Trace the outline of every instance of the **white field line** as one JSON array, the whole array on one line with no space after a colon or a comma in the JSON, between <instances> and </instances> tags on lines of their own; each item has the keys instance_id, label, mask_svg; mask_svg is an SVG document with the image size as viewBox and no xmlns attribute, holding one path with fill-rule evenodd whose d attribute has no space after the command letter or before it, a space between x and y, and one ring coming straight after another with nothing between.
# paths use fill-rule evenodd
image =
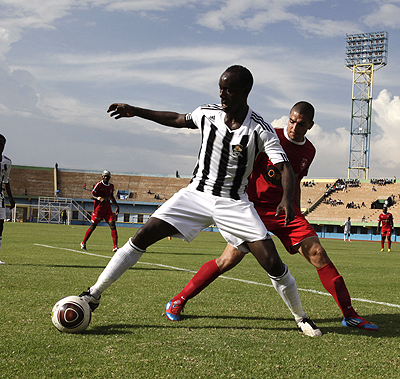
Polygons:
<instances>
[{"instance_id":1,"label":"white field line","mask_svg":"<svg viewBox=\"0 0 400 379\"><path fill-rule=\"evenodd\" d=\"M33 245L54 249L69 251L82 254L100 257L104 258L111 259L111 257L102 255L95 254L84 251L52 246L40 244L35 244ZM197 271L171 266L161 264L153 263L138 261L137 264L141 264L162 267L171 269L179 271L183 271L192 273L196 273ZM247 284L251 284L269 287L273 288L273 286L269 284L262 283L235 278L222 275L218 277L220 278L242 282ZM400 308L400 305L383 302L379 302L365 299L356 298L352 298L353 301L357 301L369 303L373 304L377 304L391 307ZM332 296L328 293L314 290L298 288L299 291L314 293L319 295Z\"/></svg>"}]
</instances>

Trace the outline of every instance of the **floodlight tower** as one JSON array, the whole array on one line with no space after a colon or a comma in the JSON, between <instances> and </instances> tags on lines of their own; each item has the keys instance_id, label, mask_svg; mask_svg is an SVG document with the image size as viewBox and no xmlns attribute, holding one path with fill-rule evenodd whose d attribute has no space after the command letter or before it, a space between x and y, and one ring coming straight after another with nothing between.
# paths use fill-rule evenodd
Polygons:
<instances>
[{"instance_id":1,"label":"floodlight tower","mask_svg":"<svg viewBox=\"0 0 400 379\"><path fill-rule=\"evenodd\" d=\"M387 64L388 42L388 32L375 32L373 33L367 33L347 35L346 44L346 55L345 66L353 72L352 103L351 130L350 150L349 159L348 178L368 179L369 169L369 161L371 126L372 102L373 78L373 73Z\"/></svg>"}]
</instances>

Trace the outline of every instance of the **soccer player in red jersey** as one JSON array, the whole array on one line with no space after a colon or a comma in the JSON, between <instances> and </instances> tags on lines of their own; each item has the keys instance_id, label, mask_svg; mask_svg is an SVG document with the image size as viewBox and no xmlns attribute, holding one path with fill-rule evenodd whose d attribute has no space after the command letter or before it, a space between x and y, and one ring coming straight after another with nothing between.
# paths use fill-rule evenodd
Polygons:
<instances>
[{"instance_id":1,"label":"soccer player in red jersey","mask_svg":"<svg viewBox=\"0 0 400 379\"><path fill-rule=\"evenodd\" d=\"M118 236L115 223L115 217L112 211L110 201L110 199L115 206L115 214L119 214L119 207L114 196L114 185L108 181L110 181L111 175L108 170L104 170L102 176L102 180L95 185L92 191L92 198L94 201L94 206L92 214L91 225L86 232L85 236L80 245L82 250L86 250L86 243L92 233L103 219L109 224L111 230L111 234L114 246L113 252L117 251Z\"/></svg>"},{"instance_id":2,"label":"soccer player in red jersey","mask_svg":"<svg viewBox=\"0 0 400 379\"><path fill-rule=\"evenodd\" d=\"M346 326L369 330L379 330L377 326L361 318L352 306L350 297L343 278L339 273L322 246L316 233L300 211L301 179L308 173L308 169L315 155L315 148L305 135L313 126L314 110L313 106L306 102L299 102L292 107L287 128L281 129L276 129L280 142L290 161L296 176L296 180L294 197L295 219L285 226L283 214L277 215L276 208L282 196L281 174L264 153L260 153L257 157L249 183L247 191L250 200L254 203L256 210L267 229L277 236L290 254L300 253L310 263L316 268L321 281L324 287L334 298L342 312L344 317L342 324ZM166 317L173 321L180 321L180 313L187 301L199 293L220 275L236 266L243 258L245 253L228 244L225 250L221 256L204 264L181 292L172 299L166 306ZM285 302L285 292L290 290L289 286L284 290L278 288L273 281L274 286Z\"/></svg>"},{"instance_id":3,"label":"soccer player in red jersey","mask_svg":"<svg viewBox=\"0 0 400 379\"><path fill-rule=\"evenodd\" d=\"M388 252L392 251L391 250L391 238L393 227L393 217L391 213L388 213L387 208L385 205L383 208L383 213L379 215L378 220L378 226L377 230L381 235L381 251L384 251L384 246L385 238L387 238L388 246Z\"/></svg>"}]
</instances>

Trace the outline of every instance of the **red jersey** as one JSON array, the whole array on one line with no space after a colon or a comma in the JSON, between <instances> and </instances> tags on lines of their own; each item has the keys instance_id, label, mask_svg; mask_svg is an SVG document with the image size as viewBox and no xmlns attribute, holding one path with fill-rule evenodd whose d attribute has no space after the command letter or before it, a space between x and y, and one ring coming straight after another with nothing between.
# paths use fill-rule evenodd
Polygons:
<instances>
[{"instance_id":1,"label":"red jersey","mask_svg":"<svg viewBox=\"0 0 400 379\"><path fill-rule=\"evenodd\" d=\"M111 183L106 184L102 181L99 181L94 187L92 191L92 195L97 198L97 197L101 197L110 199L113 194L114 190L114 185ZM94 210L96 210L99 208L108 207L111 209L110 201L105 201L101 202L96 199L94 203Z\"/></svg>"},{"instance_id":2,"label":"red jersey","mask_svg":"<svg viewBox=\"0 0 400 379\"><path fill-rule=\"evenodd\" d=\"M392 230L393 221L393 217L391 213L381 213L378 218L378 222L381 222L381 226L382 226L381 230L382 234L384 232L388 232Z\"/></svg>"},{"instance_id":3,"label":"red jersey","mask_svg":"<svg viewBox=\"0 0 400 379\"><path fill-rule=\"evenodd\" d=\"M256 206L260 205L277 206L282 200L283 191L281 181L281 172L274 166L265 153L259 153L254 164L253 171L250 178L247 191L249 198ZM300 143L289 139L286 132L286 128L279 128L275 130L279 138L280 143L288 157L296 177L296 182L301 180L308 172L309 167L315 155L316 150L312 143L305 137L304 141Z\"/></svg>"}]
</instances>

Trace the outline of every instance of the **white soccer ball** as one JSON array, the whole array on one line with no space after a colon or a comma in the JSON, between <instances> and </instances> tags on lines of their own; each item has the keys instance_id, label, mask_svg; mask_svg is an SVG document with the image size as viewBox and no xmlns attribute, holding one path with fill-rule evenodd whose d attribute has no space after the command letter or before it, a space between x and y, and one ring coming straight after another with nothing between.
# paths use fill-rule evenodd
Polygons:
<instances>
[{"instance_id":1,"label":"white soccer ball","mask_svg":"<svg viewBox=\"0 0 400 379\"><path fill-rule=\"evenodd\" d=\"M59 331L67 333L79 333L85 330L91 321L91 310L88 303L79 296L67 296L56 303L52 310L52 322Z\"/></svg>"}]
</instances>

